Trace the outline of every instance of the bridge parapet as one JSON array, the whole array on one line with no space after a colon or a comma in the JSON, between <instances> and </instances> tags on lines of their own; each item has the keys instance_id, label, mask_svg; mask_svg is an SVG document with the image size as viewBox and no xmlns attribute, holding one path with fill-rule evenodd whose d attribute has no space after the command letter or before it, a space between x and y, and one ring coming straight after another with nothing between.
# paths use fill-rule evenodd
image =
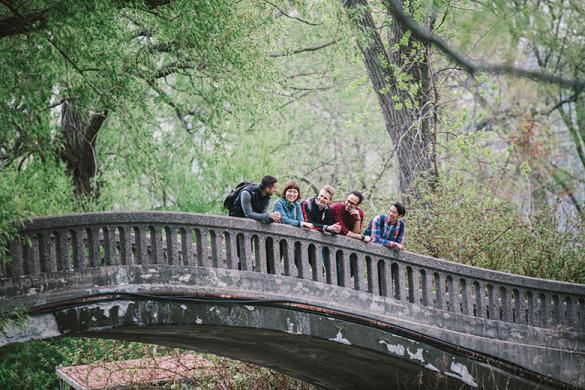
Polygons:
<instances>
[{"instance_id":1,"label":"bridge parapet","mask_svg":"<svg viewBox=\"0 0 585 390\"><path fill-rule=\"evenodd\" d=\"M234 269L292 277L335 285L449 313L499 321L580 333L585 331L585 286L520 276L468 266L406 252L399 252L376 245L367 245L355 240L277 224L266 225L245 219L182 213L156 212L106 212L39 218L26 222L10 246L10 262L0 267L0 278L16 280L24 276L35 276L68 270L79 271L102 266L147 265L178 265ZM0 298L12 296L10 284L0 284Z\"/></svg>"}]
</instances>

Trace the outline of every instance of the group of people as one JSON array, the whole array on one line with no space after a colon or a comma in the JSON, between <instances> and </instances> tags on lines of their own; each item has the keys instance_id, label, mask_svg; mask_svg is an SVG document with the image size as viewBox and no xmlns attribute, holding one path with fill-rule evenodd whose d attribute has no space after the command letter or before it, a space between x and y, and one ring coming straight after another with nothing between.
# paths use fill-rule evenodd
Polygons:
<instances>
[{"instance_id":1,"label":"group of people","mask_svg":"<svg viewBox=\"0 0 585 390\"><path fill-rule=\"evenodd\" d=\"M386 247L401 250L404 246L404 237L406 228L403 219L406 213L405 207L399 202L392 204L386 214L376 215L364 231L365 214L359 206L363 200L362 192L356 191L350 192L344 202L333 202L335 190L331 185L325 185L315 197L303 201L299 185L294 181L287 182L280 194L280 198L274 203L272 212L268 211L271 196L277 192L278 180L272 176L264 176L260 184L249 184L243 187L229 208L229 215L253 219L265 223L281 223L293 226L310 229L330 234L339 234L368 243L380 244Z\"/></svg>"}]
</instances>

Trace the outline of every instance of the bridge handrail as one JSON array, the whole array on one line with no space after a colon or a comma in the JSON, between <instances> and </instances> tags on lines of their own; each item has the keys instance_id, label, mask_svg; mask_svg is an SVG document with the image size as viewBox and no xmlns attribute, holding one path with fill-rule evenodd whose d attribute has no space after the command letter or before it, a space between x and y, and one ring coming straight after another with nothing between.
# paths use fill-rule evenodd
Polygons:
<instances>
[{"instance_id":1,"label":"bridge handrail","mask_svg":"<svg viewBox=\"0 0 585 390\"><path fill-rule=\"evenodd\" d=\"M473 316L543 327L561 326L568 329L585 329L585 285L534 278L480 268L407 252L400 252L377 245L368 245L356 240L278 224L267 225L251 220L211 215L171 212L130 212L118 211L33 218L25 222L20 231L21 239L14 240L10 246L12 263L0 269L0 277L18 277L62 270L105 265L182 263L187 265L236 268L240 258L242 269L308 279L349 287L353 279L352 288L403 301ZM322 261L327 265L323 274Z\"/></svg>"}]
</instances>

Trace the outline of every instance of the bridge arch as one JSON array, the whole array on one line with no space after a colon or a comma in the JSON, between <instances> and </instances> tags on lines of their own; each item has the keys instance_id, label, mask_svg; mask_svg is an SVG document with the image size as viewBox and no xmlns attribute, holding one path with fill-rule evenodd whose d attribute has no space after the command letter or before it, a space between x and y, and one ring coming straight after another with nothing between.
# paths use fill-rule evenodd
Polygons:
<instances>
[{"instance_id":1,"label":"bridge arch","mask_svg":"<svg viewBox=\"0 0 585 390\"><path fill-rule=\"evenodd\" d=\"M581 386L585 383L584 286L523 277L475 268L409 253L391 251L352 240L279 225L269 226L242 219L179 213L97 213L35 219L25 224L18 239L11 244L12 263L0 270L0 310L5 311L19 306L28 308L35 321L51 317L46 310L64 307L67 303L120 294L145 294L157 296L215 297L284 302L305 305L305 309L281 307L277 310L294 310L306 313L306 307L319 308L313 316L324 316L323 311L346 313L392 329L391 334L405 337L398 331L407 332L412 340L433 346L438 343L444 356L475 356L468 371L480 378L483 358L490 360L511 378L537 378L546 386ZM65 332L62 324L44 334L35 326L0 340L4 343ZM450 367L440 367L435 375L449 376ZM459 355L451 351L456 345Z\"/></svg>"}]
</instances>

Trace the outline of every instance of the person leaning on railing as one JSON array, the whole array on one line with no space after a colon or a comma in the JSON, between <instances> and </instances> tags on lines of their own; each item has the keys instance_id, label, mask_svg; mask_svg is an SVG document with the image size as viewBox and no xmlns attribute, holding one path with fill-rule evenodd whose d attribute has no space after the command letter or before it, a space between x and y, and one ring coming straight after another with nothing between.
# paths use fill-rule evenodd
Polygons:
<instances>
[{"instance_id":1,"label":"person leaning on railing","mask_svg":"<svg viewBox=\"0 0 585 390\"><path fill-rule=\"evenodd\" d=\"M303 215L304 221L310 223L314 226L312 230L337 234L341 231L341 225L334 222L332 212L329 206L332 202L335 190L331 185L325 185L317 195L310 199L301 202L301 208Z\"/></svg>"},{"instance_id":2,"label":"person leaning on railing","mask_svg":"<svg viewBox=\"0 0 585 390\"><path fill-rule=\"evenodd\" d=\"M345 202L336 203L331 206L332 213L334 222L339 224L341 226L339 234L352 238L361 240L367 243L370 241L370 237L362 235L361 232L365 218L365 213L358 207L363 200L363 194L358 191L351 191L348 195Z\"/></svg>"},{"instance_id":3,"label":"person leaning on railing","mask_svg":"<svg viewBox=\"0 0 585 390\"><path fill-rule=\"evenodd\" d=\"M363 236L370 238L369 242L382 245L391 248L401 250L404 248L404 239L406 228L405 223L402 219L406 213L405 207L400 203L396 201L389 209L386 214L377 215L370 223Z\"/></svg>"},{"instance_id":4,"label":"person leaning on railing","mask_svg":"<svg viewBox=\"0 0 585 390\"><path fill-rule=\"evenodd\" d=\"M310 229L314 228L313 224L304 221L303 215L300 203L301 193L299 185L294 181L288 181L281 193L281 197L273 204L273 212L276 212L280 214L281 218L280 222L291 226L302 227Z\"/></svg>"}]
</instances>

